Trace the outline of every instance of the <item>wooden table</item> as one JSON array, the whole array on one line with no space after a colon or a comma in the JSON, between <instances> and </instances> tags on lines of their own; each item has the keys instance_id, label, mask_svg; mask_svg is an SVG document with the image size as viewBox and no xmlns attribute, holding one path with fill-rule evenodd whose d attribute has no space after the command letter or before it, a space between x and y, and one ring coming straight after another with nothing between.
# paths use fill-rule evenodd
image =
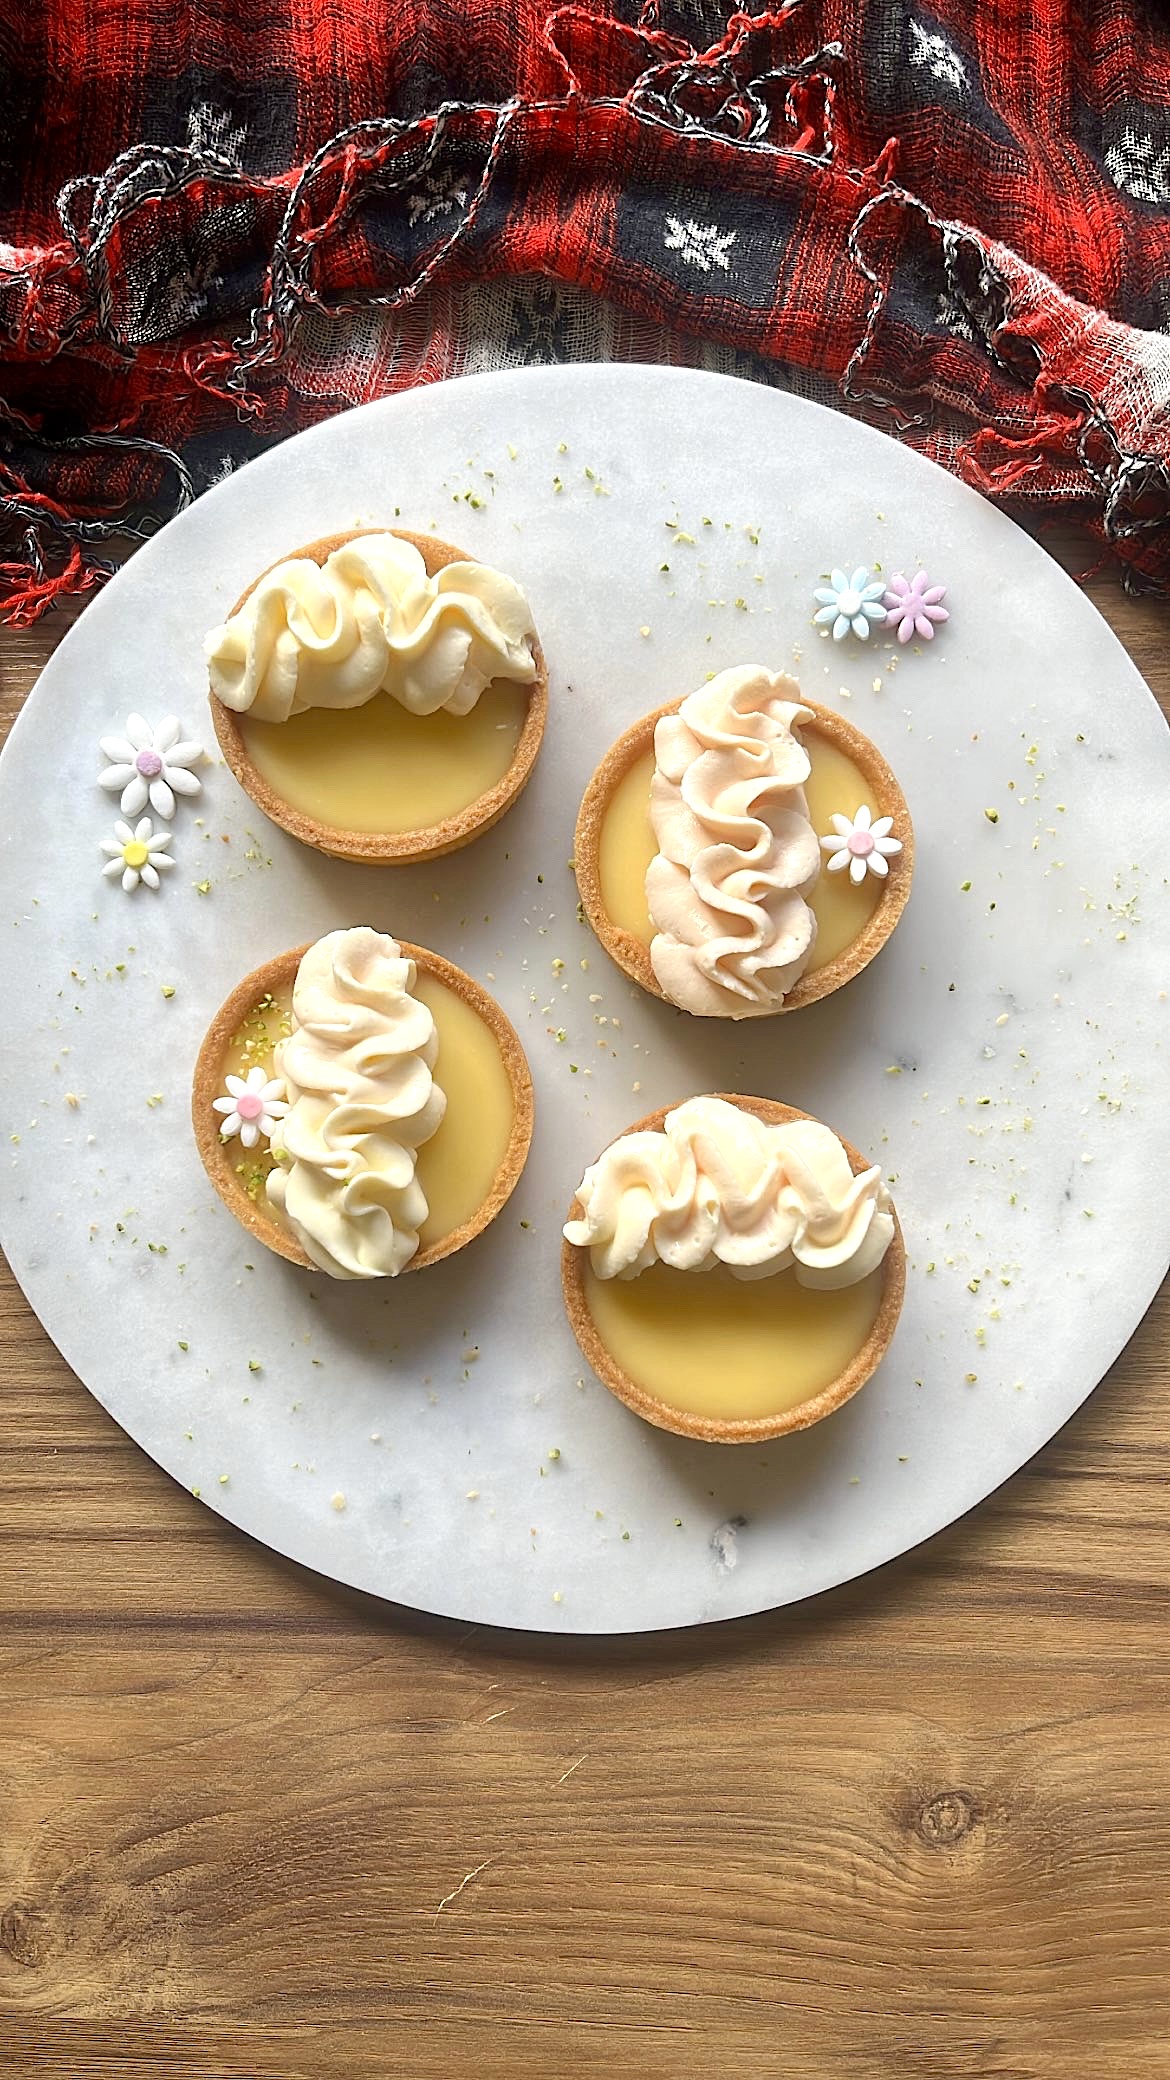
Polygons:
<instances>
[{"instance_id":1,"label":"wooden table","mask_svg":"<svg viewBox=\"0 0 1170 2080\"><path fill-rule=\"evenodd\" d=\"M1093 1399L1035 1461L963 1523L868 1579L790 1611L700 1632L607 1645L511 1637L412 1616L341 1591L258 1548L191 1499L123 1435L68 1371L8 1277L0 1287L0 1430L0 2073L298 2080L558 2080L593 2072L675 2080L737 2072L796 2080L1154 2080L1170 2074L1170 1757L1167 1664L1170 1286ZM1105 575L1088 588L1170 710L1170 609L1128 601ZM70 618L0 638L0 697L9 720Z\"/></svg>"}]
</instances>

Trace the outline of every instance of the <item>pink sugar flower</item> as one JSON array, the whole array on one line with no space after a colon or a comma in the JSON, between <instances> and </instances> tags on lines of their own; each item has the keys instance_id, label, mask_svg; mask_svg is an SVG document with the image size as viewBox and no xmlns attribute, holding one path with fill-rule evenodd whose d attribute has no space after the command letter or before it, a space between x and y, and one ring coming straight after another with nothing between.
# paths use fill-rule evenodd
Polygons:
<instances>
[{"instance_id":1,"label":"pink sugar flower","mask_svg":"<svg viewBox=\"0 0 1170 2080\"><path fill-rule=\"evenodd\" d=\"M911 582L901 573L893 575L884 596L887 626L897 629L899 643L906 644L915 633L923 640L933 640L936 624L946 623L950 612L942 605L947 587L930 582L924 570L919 570Z\"/></svg>"}]
</instances>

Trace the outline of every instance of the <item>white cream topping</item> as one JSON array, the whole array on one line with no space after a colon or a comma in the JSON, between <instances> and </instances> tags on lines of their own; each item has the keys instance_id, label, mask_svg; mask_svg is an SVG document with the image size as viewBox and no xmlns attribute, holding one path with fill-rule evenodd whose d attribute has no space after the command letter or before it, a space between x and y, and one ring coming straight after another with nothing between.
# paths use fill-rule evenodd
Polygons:
<instances>
[{"instance_id":1,"label":"white cream topping","mask_svg":"<svg viewBox=\"0 0 1170 2080\"><path fill-rule=\"evenodd\" d=\"M265 721L282 721L311 707L345 709L360 706L384 689L414 714L426 715L443 708L458 716L468 714L493 678L531 684L536 670L529 638L535 633L527 600L515 581L484 563L458 560L429 577L419 549L391 533L361 535L333 550L322 567L310 558L294 557L279 564L260 579L239 610L205 638L212 690L227 707Z\"/></svg>"},{"instance_id":2,"label":"white cream topping","mask_svg":"<svg viewBox=\"0 0 1170 2080\"><path fill-rule=\"evenodd\" d=\"M435 1133L446 1111L446 1095L432 1077L439 1039L431 1011L412 995L417 968L392 939L366 926L332 932L310 947L301 960L293 990L291 1032L274 1050L274 1073L285 1080L290 1109L274 1130L270 1144L279 1166L268 1175L267 1194L313 1262L334 1278L357 1278L399 1275L415 1255L429 1206L416 1174L417 1149Z\"/></svg>"},{"instance_id":3,"label":"white cream topping","mask_svg":"<svg viewBox=\"0 0 1170 2080\"><path fill-rule=\"evenodd\" d=\"M696 1015L741 1018L775 1012L810 962L816 935L816 919L806 900L820 873L820 849L803 790L811 765L795 726L812 718L793 679L752 666L724 670L656 724L651 816L659 849L646 872L646 895L655 932L649 955L659 985L670 1002Z\"/></svg>"},{"instance_id":4,"label":"white cream topping","mask_svg":"<svg viewBox=\"0 0 1170 2080\"><path fill-rule=\"evenodd\" d=\"M792 1266L800 1284L839 1289L862 1280L882 1262L895 1232L891 1201L878 1166L854 1175L845 1147L827 1125L808 1119L770 1126L726 1099L704 1096L690 1100L666 1115L664 1131L639 1131L618 1138L587 1171L575 1197L581 1212L562 1230L569 1243L589 1249L593 1272L600 1278L632 1279L658 1260L680 1270L707 1271L722 1262L740 1279L765 1277Z\"/></svg>"}]
</instances>

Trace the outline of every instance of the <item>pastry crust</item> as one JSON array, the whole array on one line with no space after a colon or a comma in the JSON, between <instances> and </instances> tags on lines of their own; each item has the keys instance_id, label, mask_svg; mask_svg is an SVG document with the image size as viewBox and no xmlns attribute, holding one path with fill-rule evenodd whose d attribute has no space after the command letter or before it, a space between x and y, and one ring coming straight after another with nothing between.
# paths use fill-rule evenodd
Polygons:
<instances>
[{"instance_id":1,"label":"pastry crust","mask_svg":"<svg viewBox=\"0 0 1170 2080\"><path fill-rule=\"evenodd\" d=\"M881 899L854 940L833 959L801 976L775 1011L750 1016L774 1016L803 1008L828 996L859 974L875 957L895 929L909 896L914 862L914 834L907 803L890 766L870 739L837 713L801 696L801 703L812 711L813 721L799 725L802 738L819 734L849 757L865 777L877 815L892 815L903 850L891 859ZM600 848L603 823L616 788L636 762L653 748L655 726L661 717L679 712L681 698L640 719L611 746L590 780L579 811L574 844L574 863L578 888L589 924L608 954L624 972L650 994L668 1002L654 974L648 945L632 932L611 922L603 904L600 875Z\"/></svg>"},{"instance_id":2,"label":"pastry crust","mask_svg":"<svg viewBox=\"0 0 1170 2080\"><path fill-rule=\"evenodd\" d=\"M567 1314L582 1353L603 1384L639 1416L658 1427L678 1435L718 1444L755 1444L812 1426L847 1402L873 1374L890 1344L902 1305L905 1283L905 1250L901 1227L894 1211L894 1236L882 1264L883 1282L881 1304L869 1336L842 1374L814 1397L776 1415L742 1419L726 1419L694 1414L671 1407L636 1384L618 1363L602 1339L587 1304L584 1272L589 1257L587 1249L562 1240L562 1287ZM776 1100L731 1094L712 1093L772 1126L812 1117ZM661 1131L670 1105L642 1118L624 1132ZM842 1141L855 1175L872 1167L849 1142ZM576 1218L581 1209L575 1196L567 1217Z\"/></svg>"},{"instance_id":3,"label":"pastry crust","mask_svg":"<svg viewBox=\"0 0 1170 2080\"><path fill-rule=\"evenodd\" d=\"M278 955L246 976L228 996L207 1030L195 1067L191 1117L199 1152L214 1187L232 1214L256 1239L291 1262L311 1271L319 1271L292 1233L262 1204L250 1199L234 1168L240 1144L222 1141L212 1100L221 1093L223 1066L232 1038L248 1015L266 995L290 992L308 943ZM460 997L491 1030L500 1048L512 1091L514 1118L508 1145L491 1187L477 1211L456 1229L419 1249L401 1275L430 1265L456 1253L483 1231L498 1215L520 1179L531 1143L534 1118L533 1088L528 1062L516 1032L495 999L462 970L434 952L399 940L401 955L415 961L419 974L431 977Z\"/></svg>"},{"instance_id":4,"label":"pastry crust","mask_svg":"<svg viewBox=\"0 0 1170 2080\"><path fill-rule=\"evenodd\" d=\"M325 825L290 805L273 789L248 752L240 717L211 691L209 697L213 726L221 751L239 784L268 818L302 842L333 857L371 865L412 864L436 858L463 847L498 822L522 792L530 776L542 741L548 710L548 674L542 649L535 633L530 640L537 675L528 690L529 706L510 766L494 786L455 815L438 824L413 831L396 833L358 832ZM453 562L478 560L440 539L399 529L362 528L333 535L287 552L276 563L300 556L323 565L333 551L350 541L372 533L391 533L418 549L431 576ZM273 564L253 580L233 606L227 619L238 612Z\"/></svg>"}]
</instances>

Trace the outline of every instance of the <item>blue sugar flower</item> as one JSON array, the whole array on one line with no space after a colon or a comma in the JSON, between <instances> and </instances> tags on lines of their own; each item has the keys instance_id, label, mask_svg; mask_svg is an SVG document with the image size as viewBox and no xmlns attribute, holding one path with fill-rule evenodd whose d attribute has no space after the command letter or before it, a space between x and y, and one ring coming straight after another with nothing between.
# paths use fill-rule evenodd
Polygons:
<instances>
[{"instance_id":1,"label":"blue sugar flower","mask_svg":"<svg viewBox=\"0 0 1170 2080\"><path fill-rule=\"evenodd\" d=\"M815 589L814 596L821 605L814 619L819 624L831 624L834 641L841 641L850 630L861 640L868 640L871 625L886 623L886 609L883 602L885 587L882 580L872 578L868 568L861 566L848 578L840 568L832 571L829 584Z\"/></svg>"}]
</instances>

